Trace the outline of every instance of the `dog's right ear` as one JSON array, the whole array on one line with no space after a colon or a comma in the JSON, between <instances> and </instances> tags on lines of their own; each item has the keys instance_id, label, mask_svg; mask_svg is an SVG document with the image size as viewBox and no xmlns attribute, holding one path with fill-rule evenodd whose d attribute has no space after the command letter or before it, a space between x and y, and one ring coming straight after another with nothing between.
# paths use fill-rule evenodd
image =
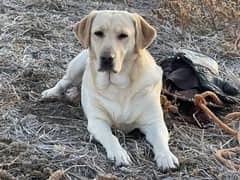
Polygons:
<instances>
[{"instance_id":1,"label":"dog's right ear","mask_svg":"<svg viewBox=\"0 0 240 180\"><path fill-rule=\"evenodd\" d=\"M84 48L88 48L90 43L90 39L91 27L94 16L95 18L96 12L97 11L92 11L89 15L85 16L82 20L78 22L74 25L73 29L77 38L80 42L81 44Z\"/></svg>"}]
</instances>

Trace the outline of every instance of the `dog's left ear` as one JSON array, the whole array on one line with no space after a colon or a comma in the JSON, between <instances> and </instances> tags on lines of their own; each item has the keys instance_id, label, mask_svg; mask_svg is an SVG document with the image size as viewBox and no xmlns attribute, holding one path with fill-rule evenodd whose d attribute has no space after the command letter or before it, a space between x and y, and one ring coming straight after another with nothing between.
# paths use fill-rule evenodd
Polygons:
<instances>
[{"instance_id":1,"label":"dog's left ear","mask_svg":"<svg viewBox=\"0 0 240 180\"><path fill-rule=\"evenodd\" d=\"M136 14L133 14L135 22L136 38L136 48L137 50L147 48L152 42L155 39L156 35L156 31L154 27L153 27L143 19L140 15Z\"/></svg>"},{"instance_id":2,"label":"dog's left ear","mask_svg":"<svg viewBox=\"0 0 240 180\"><path fill-rule=\"evenodd\" d=\"M96 12L97 11L92 11L89 15L85 16L82 20L78 22L74 25L73 29L77 38L80 42L81 44L84 48L88 48L90 43L90 39L91 27L94 16L95 18Z\"/></svg>"}]
</instances>

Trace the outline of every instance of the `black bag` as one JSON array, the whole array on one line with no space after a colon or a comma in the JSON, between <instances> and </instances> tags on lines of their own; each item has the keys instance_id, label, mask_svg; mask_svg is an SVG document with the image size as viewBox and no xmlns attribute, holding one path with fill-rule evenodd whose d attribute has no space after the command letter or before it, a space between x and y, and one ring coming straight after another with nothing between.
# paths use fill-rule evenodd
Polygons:
<instances>
[{"instance_id":1,"label":"black bag","mask_svg":"<svg viewBox=\"0 0 240 180\"><path fill-rule=\"evenodd\" d=\"M198 52L186 49L180 49L175 56L170 57L160 62L160 66L162 67L163 71L163 94L167 96L170 100L175 99L178 101L180 110L190 115L197 111L193 103L194 95L207 91L213 91L224 103L231 104L238 102L238 98L233 97L239 94L238 89L227 81L225 81L219 77L219 73L218 66L217 62L212 58L208 56ZM208 101L208 104L212 107L218 108L218 106Z\"/></svg>"}]
</instances>

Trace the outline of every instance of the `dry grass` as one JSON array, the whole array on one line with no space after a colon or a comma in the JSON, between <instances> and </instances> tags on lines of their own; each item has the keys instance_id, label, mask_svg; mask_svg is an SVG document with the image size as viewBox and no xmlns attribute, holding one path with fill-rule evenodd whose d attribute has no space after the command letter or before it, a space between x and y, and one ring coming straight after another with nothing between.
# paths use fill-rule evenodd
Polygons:
<instances>
[{"instance_id":1,"label":"dry grass","mask_svg":"<svg viewBox=\"0 0 240 180\"><path fill-rule=\"evenodd\" d=\"M125 167L115 167L112 162L106 159L106 154L102 146L92 139L88 134L81 107L75 107L59 102L43 103L39 101L41 91L53 85L64 74L67 63L82 49L72 33L72 25L93 9L117 9L141 13L158 31L158 36L150 48L151 52L158 61L173 53L174 49L181 47L194 48L215 57L218 61L221 69L221 74L224 78L230 73L236 77L240 78L239 29L239 1L184 1L152 1L114 0L110 2L71 0L0 0L0 7L0 123L0 171L20 179L47 179L58 170L63 171L68 169L62 179L75 179L94 178L98 174L112 173L121 179L187 179L192 177L200 179L240 179L240 173L226 168L217 161L213 154L218 149L232 147L238 145L237 140L226 133L213 124L206 129L200 129L193 125L184 123L177 117L165 114L167 123L171 134L170 147L179 158L181 165L179 171L163 174L157 169L150 146L139 132L124 135L121 131L113 130L121 143L129 152L134 162L133 166ZM240 109L239 105L224 110L227 112Z\"/></svg>"},{"instance_id":2,"label":"dry grass","mask_svg":"<svg viewBox=\"0 0 240 180\"><path fill-rule=\"evenodd\" d=\"M220 44L219 44L222 48L222 52L224 55L229 54L239 56L240 42L240 1L228 0L224 1L220 0L211 0L193 1L183 0L179 1L173 0L167 1L162 1L162 8L157 9L153 9L153 13L154 13L162 20L168 20L168 22L172 22L177 25L180 26L183 33L188 32L192 30L199 35L214 35L217 30L217 32L221 31L224 37L224 41Z\"/></svg>"}]
</instances>

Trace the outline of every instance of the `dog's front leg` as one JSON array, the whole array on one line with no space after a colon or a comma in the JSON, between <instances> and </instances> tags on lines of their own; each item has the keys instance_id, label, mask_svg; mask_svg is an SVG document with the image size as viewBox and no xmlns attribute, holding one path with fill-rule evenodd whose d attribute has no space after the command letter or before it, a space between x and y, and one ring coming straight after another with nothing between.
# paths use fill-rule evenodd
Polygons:
<instances>
[{"instance_id":1,"label":"dog's front leg","mask_svg":"<svg viewBox=\"0 0 240 180\"><path fill-rule=\"evenodd\" d=\"M127 152L120 144L117 138L112 133L110 126L105 121L97 119L88 119L88 131L93 135L95 139L101 143L105 149L107 153L107 157L111 160L115 160L115 162L117 166L122 165L127 165L131 164L131 160Z\"/></svg>"},{"instance_id":2,"label":"dog's front leg","mask_svg":"<svg viewBox=\"0 0 240 180\"><path fill-rule=\"evenodd\" d=\"M163 119L157 119L155 123L152 123L148 125L142 126L140 129L146 136L147 141L153 146L153 151L155 155L155 159L159 168L163 171L166 171L170 169L176 169L179 165L178 159L175 156L170 150L168 145L169 137L168 131L164 122Z\"/></svg>"},{"instance_id":3,"label":"dog's front leg","mask_svg":"<svg viewBox=\"0 0 240 180\"><path fill-rule=\"evenodd\" d=\"M65 78L64 78L57 82L57 83L54 87L46 90L42 92L42 99L56 99L61 98L61 97L72 84L72 83L69 79Z\"/></svg>"},{"instance_id":4,"label":"dog's front leg","mask_svg":"<svg viewBox=\"0 0 240 180\"><path fill-rule=\"evenodd\" d=\"M60 81L58 81L56 85L52 88L46 90L42 92L42 99L52 99L61 98L63 94L67 91L68 88L72 86L76 87L80 87L80 84L82 79L83 73L84 73L88 57L88 50L84 50L79 54L69 63L66 73ZM81 92L70 91L70 93L74 94L74 92L76 95L69 95L72 96L76 96L78 95L75 93L80 93Z\"/></svg>"}]
</instances>

